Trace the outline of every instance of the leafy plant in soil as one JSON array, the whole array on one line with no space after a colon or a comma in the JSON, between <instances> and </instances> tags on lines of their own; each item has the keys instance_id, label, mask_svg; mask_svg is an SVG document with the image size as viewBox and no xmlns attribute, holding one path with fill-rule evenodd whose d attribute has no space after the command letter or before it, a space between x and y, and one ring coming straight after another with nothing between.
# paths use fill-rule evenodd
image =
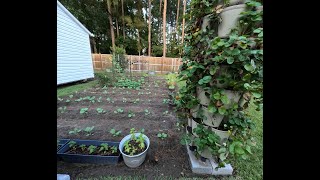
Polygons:
<instances>
[{"instance_id":1,"label":"leafy plant in soil","mask_svg":"<svg viewBox=\"0 0 320 180\"><path fill-rule=\"evenodd\" d=\"M90 154L92 154L96 151L97 147L98 146L91 145L88 147L89 153Z\"/></svg>"},{"instance_id":2,"label":"leafy plant in soil","mask_svg":"<svg viewBox=\"0 0 320 180\"><path fill-rule=\"evenodd\" d=\"M163 103L166 104L168 104L170 100L171 99L163 99Z\"/></svg>"},{"instance_id":3,"label":"leafy plant in soil","mask_svg":"<svg viewBox=\"0 0 320 180\"><path fill-rule=\"evenodd\" d=\"M164 139L168 137L169 136L165 133L158 133L157 136L158 137L163 140Z\"/></svg>"},{"instance_id":4,"label":"leafy plant in soil","mask_svg":"<svg viewBox=\"0 0 320 180\"><path fill-rule=\"evenodd\" d=\"M70 99L68 99L64 102L69 103L70 101Z\"/></svg>"},{"instance_id":5,"label":"leafy plant in soil","mask_svg":"<svg viewBox=\"0 0 320 180\"><path fill-rule=\"evenodd\" d=\"M74 130L69 131L69 134L73 134L77 135L83 130L76 128L72 129Z\"/></svg>"},{"instance_id":6,"label":"leafy plant in soil","mask_svg":"<svg viewBox=\"0 0 320 180\"><path fill-rule=\"evenodd\" d=\"M128 116L129 118L134 117L135 117L135 115L130 109Z\"/></svg>"},{"instance_id":7,"label":"leafy plant in soil","mask_svg":"<svg viewBox=\"0 0 320 180\"><path fill-rule=\"evenodd\" d=\"M83 98L81 96L80 98L75 100L75 102L79 102L83 100Z\"/></svg>"},{"instance_id":8,"label":"leafy plant in soil","mask_svg":"<svg viewBox=\"0 0 320 180\"><path fill-rule=\"evenodd\" d=\"M60 110L60 113L64 113L66 110L66 106L62 107L57 108Z\"/></svg>"},{"instance_id":9,"label":"leafy plant in soil","mask_svg":"<svg viewBox=\"0 0 320 180\"><path fill-rule=\"evenodd\" d=\"M69 98L73 98L73 97L72 93L70 96L69 94Z\"/></svg>"},{"instance_id":10,"label":"leafy plant in soil","mask_svg":"<svg viewBox=\"0 0 320 180\"><path fill-rule=\"evenodd\" d=\"M69 141L68 146L69 144L69 148L73 149L71 150L76 150L77 146L76 148L76 142L74 141Z\"/></svg>"},{"instance_id":11,"label":"leafy plant in soil","mask_svg":"<svg viewBox=\"0 0 320 180\"><path fill-rule=\"evenodd\" d=\"M140 153L144 151L146 148L145 140L144 140L142 132L137 138L134 133L136 132L135 129L136 128L131 128L130 131L131 136L129 140L127 140L124 144L123 152L128 155L132 156Z\"/></svg>"},{"instance_id":12,"label":"leafy plant in soil","mask_svg":"<svg viewBox=\"0 0 320 180\"><path fill-rule=\"evenodd\" d=\"M87 114L88 110L88 108L81 108L80 110L80 114Z\"/></svg>"},{"instance_id":13,"label":"leafy plant in soil","mask_svg":"<svg viewBox=\"0 0 320 180\"><path fill-rule=\"evenodd\" d=\"M121 108L117 108L114 112L115 114L119 113L123 113L125 111Z\"/></svg>"},{"instance_id":14,"label":"leafy plant in soil","mask_svg":"<svg viewBox=\"0 0 320 180\"><path fill-rule=\"evenodd\" d=\"M97 102L103 102L101 101L102 97L100 96L97 100Z\"/></svg>"},{"instance_id":15,"label":"leafy plant in soil","mask_svg":"<svg viewBox=\"0 0 320 180\"><path fill-rule=\"evenodd\" d=\"M110 131L110 133L114 136L119 136L120 135L122 131L116 131L113 127Z\"/></svg>"},{"instance_id":16,"label":"leafy plant in soil","mask_svg":"<svg viewBox=\"0 0 320 180\"><path fill-rule=\"evenodd\" d=\"M90 127L86 127L84 130L84 132L86 133L86 137L87 136L93 135L93 132L92 132L94 128L94 126Z\"/></svg>"},{"instance_id":17,"label":"leafy plant in soil","mask_svg":"<svg viewBox=\"0 0 320 180\"><path fill-rule=\"evenodd\" d=\"M147 109L144 110L146 116L150 114L151 112Z\"/></svg>"},{"instance_id":18,"label":"leafy plant in soil","mask_svg":"<svg viewBox=\"0 0 320 180\"><path fill-rule=\"evenodd\" d=\"M79 146L83 152L84 151L87 149L87 148L85 144L83 144Z\"/></svg>"},{"instance_id":19,"label":"leafy plant in soil","mask_svg":"<svg viewBox=\"0 0 320 180\"><path fill-rule=\"evenodd\" d=\"M96 110L99 114L107 112L101 108L97 108Z\"/></svg>"}]
</instances>

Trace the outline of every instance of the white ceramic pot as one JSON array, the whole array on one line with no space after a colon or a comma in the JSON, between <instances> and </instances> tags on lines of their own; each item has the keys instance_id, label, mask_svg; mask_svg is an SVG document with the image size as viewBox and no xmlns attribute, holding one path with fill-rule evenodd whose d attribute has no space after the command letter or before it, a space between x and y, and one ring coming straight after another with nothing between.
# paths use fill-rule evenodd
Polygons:
<instances>
[{"instance_id":1,"label":"white ceramic pot","mask_svg":"<svg viewBox=\"0 0 320 180\"><path fill-rule=\"evenodd\" d=\"M148 150L150 145L150 141L148 137L145 135L143 135L143 137L145 140L145 141L147 148L142 153L135 155L131 156L126 154L122 151L124 146L124 143L131 138L131 134L129 134L122 139L119 144L119 149L123 157L124 163L129 167L134 168L140 166L144 161ZM135 133L135 136L138 137L142 133Z\"/></svg>"},{"instance_id":2,"label":"white ceramic pot","mask_svg":"<svg viewBox=\"0 0 320 180\"><path fill-rule=\"evenodd\" d=\"M230 33L231 29L236 28L237 23L238 25L238 20L240 16L240 13L244 11L246 7L246 5L245 4L242 4L238 5L230 6L224 9L223 10L220 14L222 21L219 25L218 28L218 35L220 38L224 38L228 37L229 33Z\"/></svg>"}]
</instances>

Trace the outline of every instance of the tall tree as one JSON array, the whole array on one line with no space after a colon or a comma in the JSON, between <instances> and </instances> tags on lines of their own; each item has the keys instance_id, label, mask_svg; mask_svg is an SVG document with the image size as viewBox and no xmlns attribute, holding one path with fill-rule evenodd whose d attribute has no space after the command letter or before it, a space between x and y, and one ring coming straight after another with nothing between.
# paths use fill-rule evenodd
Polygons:
<instances>
[{"instance_id":1,"label":"tall tree","mask_svg":"<svg viewBox=\"0 0 320 180\"><path fill-rule=\"evenodd\" d=\"M148 56L151 56L151 0L148 0L149 17L148 20L149 18L148 22L149 20L148 25Z\"/></svg>"},{"instance_id":2,"label":"tall tree","mask_svg":"<svg viewBox=\"0 0 320 180\"><path fill-rule=\"evenodd\" d=\"M167 4L167 0L164 0L164 4L163 9L164 7L163 12L163 57L166 57L166 16Z\"/></svg>"},{"instance_id":3,"label":"tall tree","mask_svg":"<svg viewBox=\"0 0 320 180\"><path fill-rule=\"evenodd\" d=\"M110 13L112 13L111 8L111 0L107 0L107 4L109 19L110 29L112 41L112 52L115 52L115 39L114 30L112 18L112 14Z\"/></svg>"},{"instance_id":4,"label":"tall tree","mask_svg":"<svg viewBox=\"0 0 320 180\"><path fill-rule=\"evenodd\" d=\"M125 38L125 29L124 16L124 11L123 0L121 0L122 12L122 24L123 36L124 40Z\"/></svg>"},{"instance_id":5,"label":"tall tree","mask_svg":"<svg viewBox=\"0 0 320 180\"><path fill-rule=\"evenodd\" d=\"M183 47L184 40L184 36L185 22L185 18L186 4L186 0L183 0L183 7L184 5L183 10L183 15L182 30L182 38L181 36L182 40L181 41Z\"/></svg>"},{"instance_id":6,"label":"tall tree","mask_svg":"<svg viewBox=\"0 0 320 180\"><path fill-rule=\"evenodd\" d=\"M176 34L177 32L178 24L179 15L180 1L181 0L178 0L177 9L176 21L175 32ZM177 41L179 41L179 35L177 34Z\"/></svg>"}]
</instances>

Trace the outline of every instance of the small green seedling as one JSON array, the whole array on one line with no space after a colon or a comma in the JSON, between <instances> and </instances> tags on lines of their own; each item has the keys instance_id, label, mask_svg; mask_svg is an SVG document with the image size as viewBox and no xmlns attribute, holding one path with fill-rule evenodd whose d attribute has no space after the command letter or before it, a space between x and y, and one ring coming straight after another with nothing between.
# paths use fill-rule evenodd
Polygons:
<instances>
[{"instance_id":1,"label":"small green seedling","mask_svg":"<svg viewBox=\"0 0 320 180\"><path fill-rule=\"evenodd\" d=\"M169 136L165 133L158 133L157 136L158 137L163 140L164 139L168 137Z\"/></svg>"},{"instance_id":2,"label":"small green seedling","mask_svg":"<svg viewBox=\"0 0 320 180\"><path fill-rule=\"evenodd\" d=\"M73 97L72 93L70 96L69 94L69 98L73 98Z\"/></svg>"},{"instance_id":3,"label":"small green seedling","mask_svg":"<svg viewBox=\"0 0 320 180\"><path fill-rule=\"evenodd\" d=\"M106 94L107 94L109 93L105 90L101 93Z\"/></svg>"},{"instance_id":4,"label":"small green seedling","mask_svg":"<svg viewBox=\"0 0 320 180\"><path fill-rule=\"evenodd\" d=\"M168 114L168 110L166 110L166 111L162 113L165 115L167 115Z\"/></svg>"},{"instance_id":5,"label":"small green seedling","mask_svg":"<svg viewBox=\"0 0 320 180\"><path fill-rule=\"evenodd\" d=\"M66 106L62 107L57 108L60 110L60 113L64 113L66 110Z\"/></svg>"},{"instance_id":6,"label":"small green seedling","mask_svg":"<svg viewBox=\"0 0 320 180\"><path fill-rule=\"evenodd\" d=\"M80 110L80 114L87 114L88 112L88 108L81 108Z\"/></svg>"},{"instance_id":7,"label":"small green seedling","mask_svg":"<svg viewBox=\"0 0 320 180\"><path fill-rule=\"evenodd\" d=\"M98 152L104 151L102 152L105 153L106 153L107 150L108 152L109 146L107 143L103 143L99 145L102 146L100 148Z\"/></svg>"},{"instance_id":8,"label":"small green seedling","mask_svg":"<svg viewBox=\"0 0 320 180\"><path fill-rule=\"evenodd\" d=\"M113 154L117 153L118 148L116 147L118 146L113 146L111 147L111 151Z\"/></svg>"},{"instance_id":9,"label":"small green seedling","mask_svg":"<svg viewBox=\"0 0 320 180\"><path fill-rule=\"evenodd\" d=\"M111 102L111 98L108 97L108 98L105 99L110 103Z\"/></svg>"},{"instance_id":10,"label":"small green seedling","mask_svg":"<svg viewBox=\"0 0 320 180\"><path fill-rule=\"evenodd\" d=\"M112 94L115 94L115 91L112 91Z\"/></svg>"},{"instance_id":11,"label":"small green seedling","mask_svg":"<svg viewBox=\"0 0 320 180\"><path fill-rule=\"evenodd\" d=\"M128 117L131 118L131 117L135 117L135 114L131 111L129 111Z\"/></svg>"},{"instance_id":12,"label":"small green seedling","mask_svg":"<svg viewBox=\"0 0 320 180\"><path fill-rule=\"evenodd\" d=\"M76 148L76 142L74 141L70 141L68 144L70 149L71 147L74 151Z\"/></svg>"},{"instance_id":13,"label":"small green seedling","mask_svg":"<svg viewBox=\"0 0 320 180\"><path fill-rule=\"evenodd\" d=\"M144 110L146 116L150 114L151 112L147 109Z\"/></svg>"},{"instance_id":14,"label":"small green seedling","mask_svg":"<svg viewBox=\"0 0 320 180\"><path fill-rule=\"evenodd\" d=\"M86 136L88 136L93 135L92 130L93 132L94 126L90 127L86 127L84 130L85 133L86 131Z\"/></svg>"},{"instance_id":15,"label":"small green seedling","mask_svg":"<svg viewBox=\"0 0 320 180\"><path fill-rule=\"evenodd\" d=\"M97 102L101 102L102 97L100 96L97 100Z\"/></svg>"},{"instance_id":16,"label":"small green seedling","mask_svg":"<svg viewBox=\"0 0 320 180\"><path fill-rule=\"evenodd\" d=\"M163 99L163 103L166 104L168 104L170 100L171 99Z\"/></svg>"},{"instance_id":17,"label":"small green seedling","mask_svg":"<svg viewBox=\"0 0 320 180\"><path fill-rule=\"evenodd\" d=\"M135 104L141 101L140 100L139 98L137 99L135 99L133 103Z\"/></svg>"},{"instance_id":18,"label":"small green seedling","mask_svg":"<svg viewBox=\"0 0 320 180\"><path fill-rule=\"evenodd\" d=\"M69 134L73 134L77 135L83 130L76 128L72 129L74 130L69 131Z\"/></svg>"},{"instance_id":19,"label":"small green seedling","mask_svg":"<svg viewBox=\"0 0 320 180\"><path fill-rule=\"evenodd\" d=\"M63 99L58 97L58 99L60 102L64 100Z\"/></svg>"},{"instance_id":20,"label":"small green seedling","mask_svg":"<svg viewBox=\"0 0 320 180\"><path fill-rule=\"evenodd\" d=\"M68 102L67 103L71 101L68 99L64 102Z\"/></svg>"},{"instance_id":21,"label":"small green seedling","mask_svg":"<svg viewBox=\"0 0 320 180\"><path fill-rule=\"evenodd\" d=\"M101 108L97 108L96 110L99 114L104 113L106 113L106 111Z\"/></svg>"},{"instance_id":22,"label":"small green seedling","mask_svg":"<svg viewBox=\"0 0 320 180\"><path fill-rule=\"evenodd\" d=\"M79 146L83 152L84 150L85 152L86 146L85 144L82 144Z\"/></svg>"},{"instance_id":23,"label":"small green seedling","mask_svg":"<svg viewBox=\"0 0 320 180\"><path fill-rule=\"evenodd\" d=\"M90 154L94 153L95 149L96 151L97 146L91 145L88 147L89 153Z\"/></svg>"},{"instance_id":24,"label":"small green seedling","mask_svg":"<svg viewBox=\"0 0 320 180\"><path fill-rule=\"evenodd\" d=\"M110 131L110 133L114 136L119 136L120 135L122 131L116 131L113 127Z\"/></svg>"},{"instance_id":25,"label":"small green seedling","mask_svg":"<svg viewBox=\"0 0 320 180\"><path fill-rule=\"evenodd\" d=\"M79 97L81 98L74 100L77 102L79 102L83 100L85 98Z\"/></svg>"},{"instance_id":26,"label":"small green seedling","mask_svg":"<svg viewBox=\"0 0 320 180\"><path fill-rule=\"evenodd\" d=\"M125 111L123 109L119 108L114 111L115 114L119 113L123 113Z\"/></svg>"}]
</instances>

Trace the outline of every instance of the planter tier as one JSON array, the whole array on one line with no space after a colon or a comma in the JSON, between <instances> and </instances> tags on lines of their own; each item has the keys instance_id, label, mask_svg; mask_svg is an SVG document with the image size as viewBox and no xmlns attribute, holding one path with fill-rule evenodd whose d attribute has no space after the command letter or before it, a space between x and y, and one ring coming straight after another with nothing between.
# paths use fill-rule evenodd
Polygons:
<instances>
[{"instance_id":1,"label":"planter tier","mask_svg":"<svg viewBox=\"0 0 320 180\"><path fill-rule=\"evenodd\" d=\"M118 156L110 156L92 155L72 154L67 154L66 152L70 149L68 145L65 145L58 151L57 156L63 161L73 163L84 163L99 164L103 164L114 165L118 163L120 158L120 152ZM77 145L79 145L83 144L87 146L93 145L95 146L99 146L103 143L105 143L109 145L110 146L115 146L119 148L119 142L106 141L90 140L86 140L72 139L72 141L75 141Z\"/></svg>"}]
</instances>

